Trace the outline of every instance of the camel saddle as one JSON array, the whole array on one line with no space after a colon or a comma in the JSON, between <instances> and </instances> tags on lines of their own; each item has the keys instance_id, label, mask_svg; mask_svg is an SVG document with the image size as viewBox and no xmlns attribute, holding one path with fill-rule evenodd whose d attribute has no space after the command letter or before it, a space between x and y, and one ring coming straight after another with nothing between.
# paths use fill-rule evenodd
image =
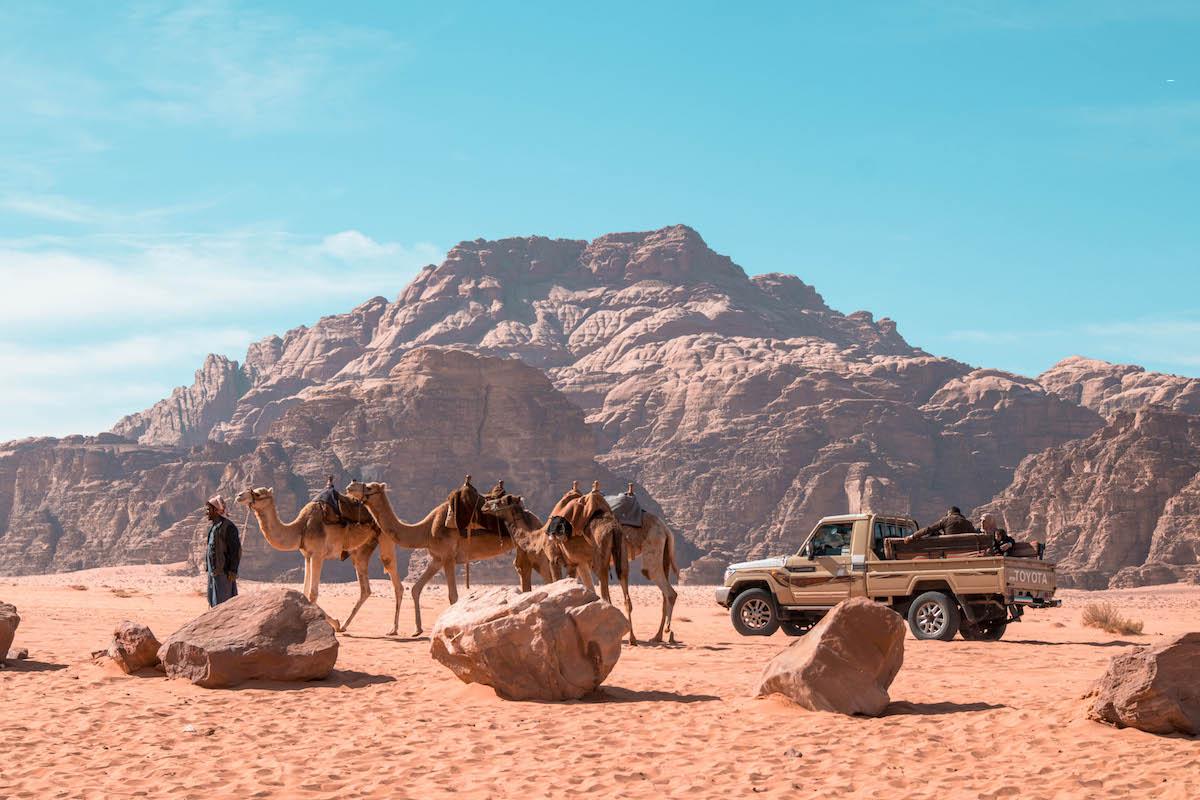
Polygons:
<instances>
[{"instance_id":1,"label":"camel saddle","mask_svg":"<svg viewBox=\"0 0 1200 800\"><path fill-rule=\"evenodd\" d=\"M453 526L461 536L467 536L469 529L473 527L480 533L488 533L504 537L510 535L504 521L493 515L484 513L482 508L486 500L502 498L506 493L503 486L503 481L499 481L496 486L485 495L480 494L470 481L468 475L462 486L450 493L447 498L449 509L447 524Z\"/></svg>"},{"instance_id":2,"label":"camel saddle","mask_svg":"<svg viewBox=\"0 0 1200 800\"><path fill-rule=\"evenodd\" d=\"M368 525L378 532L378 526L364 503L341 494L332 486L327 486L314 500L321 506L323 514L323 523L329 525L347 526L351 524L359 524Z\"/></svg>"},{"instance_id":3,"label":"camel saddle","mask_svg":"<svg viewBox=\"0 0 1200 800\"><path fill-rule=\"evenodd\" d=\"M620 524L639 528L643 526L644 511L635 495L628 493L623 493L618 495L608 496L605 499L611 508L616 518Z\"/></svg>"}]
</instances>

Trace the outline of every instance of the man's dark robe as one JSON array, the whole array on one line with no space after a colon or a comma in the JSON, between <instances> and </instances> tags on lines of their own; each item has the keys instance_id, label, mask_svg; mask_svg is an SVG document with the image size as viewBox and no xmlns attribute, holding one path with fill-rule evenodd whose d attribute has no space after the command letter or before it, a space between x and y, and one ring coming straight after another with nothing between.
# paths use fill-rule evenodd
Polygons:
<instances>
[{"instance_id":1,"label":"man's dark robe","mask_svg":"<svg viewBox=\"0 0 1200 800\"><path fill-rule=\"evenodd\" d=\"M240 566L241 546L238 529L229 519L222 517L210 525L207 536L206 565L209 574L208 597L210 606L215 606L237 595L236 577Z\"/></svg>"},{"instance_id":2,"label":"man's dark robe","mask_svg":"<svg viewBox=\"0 0 1200 800\"><path fill-rule=\"evenodd\" d=\"M931 525L920 529L910 536L910 540L915 541L930 536L952 535L977 532L973 524L960 513L948 512L944 517Z\"/></svg>"}]
</instances>

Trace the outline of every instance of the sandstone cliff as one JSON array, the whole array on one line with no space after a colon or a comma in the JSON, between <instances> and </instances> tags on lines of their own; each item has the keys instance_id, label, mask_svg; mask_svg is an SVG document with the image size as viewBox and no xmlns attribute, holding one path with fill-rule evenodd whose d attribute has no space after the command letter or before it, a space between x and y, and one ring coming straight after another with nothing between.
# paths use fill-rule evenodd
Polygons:
<instances>
[{"instance_id":1,"label":"sandstone cliff","mask_svg":"<svg viewBox=\"0 0 1200 800\"><path fill-rule=\"evenodd\" d=\"M939 358L907 344L892 321L862 311L842 315L796 276L775 273L750 277L728 257L713 252L691 228L675 226L652 232L612 234L588 242L534 237L460 243L440 265L426 266L393 303L381 298L252 345L242 365L211 356L192 386L118 424L114 431L136 442L112 446L140 465L157 458L154 480L193 491L196 506L222 457L221 485L231 489L255 471L291 488L281 506L293 509L319 485L322 475L359 472L403 488L402 511L414 515L436 503L468 470L486 482L492 469L532 497L541 514L565 482L591 470L616 486L630 479L644 486L682 539L698 547L692 579L718 579L727 560L793 548L821 514L866 508L911 513L926 521L949 505L983 505L1021 476L1017 465L1033 454L1084 458L1079 443L1107 435L1106 416L1159 405L1187 415L1198 411L1197 382L1071 358L1035 380ZM90 547L82 530L43 518L41 540L76 537L88 563L122 558L120 542L179 538L195 524L164 510L153 524L137 509L137 524L119 522L118 501L97 484L93 517L117 547ZM1178 501L1159 503L1153 521L1174 564L1189 557L1176 532L1196 495L1180 488ZM0 570L17 571L73 562L29 556L18 545L31 537L0 521ZM0 515L8 503L30 521L46 513L0 459ZM67 505L83 503L72 459L63 455L55 480ZM1133 550L1116 552L1103 568L1072 556L1069 569L1104 570L1145 564ZM82 442L22 444L23 459L51 459L51 452L100 446ZM1022 531L1059 538L1053 517L1032 515ZM569 430L572 441L587 440L569 460L557 449ZM524 394L496 388L520 374ZM108 492L117 495L128 467L120 466ZM1166 440L1145 440L1151 452Z\"/></svg>"}]
</instances>

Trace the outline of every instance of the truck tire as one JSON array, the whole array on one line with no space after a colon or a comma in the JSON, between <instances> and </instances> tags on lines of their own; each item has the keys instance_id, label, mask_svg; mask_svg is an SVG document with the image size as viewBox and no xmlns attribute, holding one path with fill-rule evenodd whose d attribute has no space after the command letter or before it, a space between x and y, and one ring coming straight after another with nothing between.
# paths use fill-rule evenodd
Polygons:
<instances>
[{"instance_id":1,"label":"truck tire","mask_svg":"<svg viewBox=\"0 0 1200 800\"><path fill-rule=\"evenodd\" d=\"M780 622L774 598L767 590L755 588L746 590L736 596L730 610L733 626L738 633L744 636L770 636L779 628Z\"/></svg>"},{"instance_id":2,"label":"truck tire","mask_svg":"<svg viewBox=\"0 0 1200 800\"><path fill-rule=\"evenodd\" d=\"M789 620L784 620L780 622L780 627L786 635L795 637L802 636L812 629L812 624Z\"/></svg>"},{"instance_id":3,"label":"truck tire","mask_svg":"<svg viewBox=\"0 0 1200 800\"><path fill-rule=\"evenodd\" d=\"M1007 626L1007 619L991 619L972 625L968 623L961 626L960 632L964 640L973 641L999 641L1003 636Z\"/></svg>"},{"instance_id":4,"label":"truck tire","mask_svg":"<svg viewBox=\"0 0 1200 800\"><path fill-rule=\"evenodd\" d=\"M954 599L939 591L930 591L919 595L911 604L908 614L909 627L915 637L920 640L932 640L951 641L957 633L960 625L960 612Z\"/></svg>"}]
</instances>

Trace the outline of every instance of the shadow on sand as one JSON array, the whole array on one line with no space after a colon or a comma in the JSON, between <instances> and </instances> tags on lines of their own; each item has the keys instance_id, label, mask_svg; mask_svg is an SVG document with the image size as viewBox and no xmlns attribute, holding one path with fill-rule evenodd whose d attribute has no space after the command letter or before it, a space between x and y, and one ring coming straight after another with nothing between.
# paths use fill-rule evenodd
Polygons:
<instances>
[{"instance_id":1,"label":"shadow on sand","mask_svg":"<svg viewBox=\"0 0 1200 800\"><path fill-rule=\"evenodd\" d=\"M945 702L933 703L914 703L902 701L896 701L889 704L885 711L885 716L905 715L941 715L955 713L974 712L1000 709L1008 707L1002 704L991 704L982 702L964 703Z\"/></svg>"},{"instance_id":2,"label":"shadow on sand","mask_svg":"<svg viewBox=\"0 0 1200 800\"><path fill-rule=\"evenodd\" d=\"M634 690L615 686L603 685L591 696L585 698L580 702L615 703L648 702L666 702L687 703L708 702L721 700L718 696L703 694L682 694L668 691Z\"/></svg>"},{"instance_id":3,"label":"shadow on sand","mask_svg":"<svg viewBox=\"0 0 1200 800\"><path fill-rule=\"evenodd\" d=\"M379 675L350 670L340 670L334 669L327 678L311 681L274 681L256 680L247 682L228 689L232 691L249 690L294 691L309 689L342 688L362 688L373 685L394 682L396 678L390 675Z\"/></svg>"},{"instance_id":4,"label":"shadow on sand","mask_svg":"<svg viewBox=\"0 0 1200 800\"><path fill-rule=\"evenodd\" d=\"M382 641L394 642L400 644L422 642L428 642L431 640L429 634L423 634L418 636L400 635L376 635L360 634L340 632L336 635L341 638Z\"/></svg>"},{"instance_id":5,"label":"shadow on sand","mask_svg":"<svg viewBox=\"0 0 1200 800\"><path fill-rule=\"evenodd\" d=\"M1103 647L1117 647L1140 646L1148 644L1150 642L1134 642L1122 640L1115 640L1103 642L1094 642L1060 641L1056 642L1037 640L1018 639L1010 640L1006 639L1004 642L1010 644L1014 644L1048 646L1080 646Z\"/></svg>"},{"instance_id":6,"label":"shadow on sand","mask_svg":"<svg viewBox=\"0 0 1200 800\"><path fill-rule=\"evenodd\" d=\"M4 671L9 672L34 672L57 671L66 669L68 665L25 659L19 660L11 660L7 661L7 666L0 668Z\"/></svg>"}]
</instances>

